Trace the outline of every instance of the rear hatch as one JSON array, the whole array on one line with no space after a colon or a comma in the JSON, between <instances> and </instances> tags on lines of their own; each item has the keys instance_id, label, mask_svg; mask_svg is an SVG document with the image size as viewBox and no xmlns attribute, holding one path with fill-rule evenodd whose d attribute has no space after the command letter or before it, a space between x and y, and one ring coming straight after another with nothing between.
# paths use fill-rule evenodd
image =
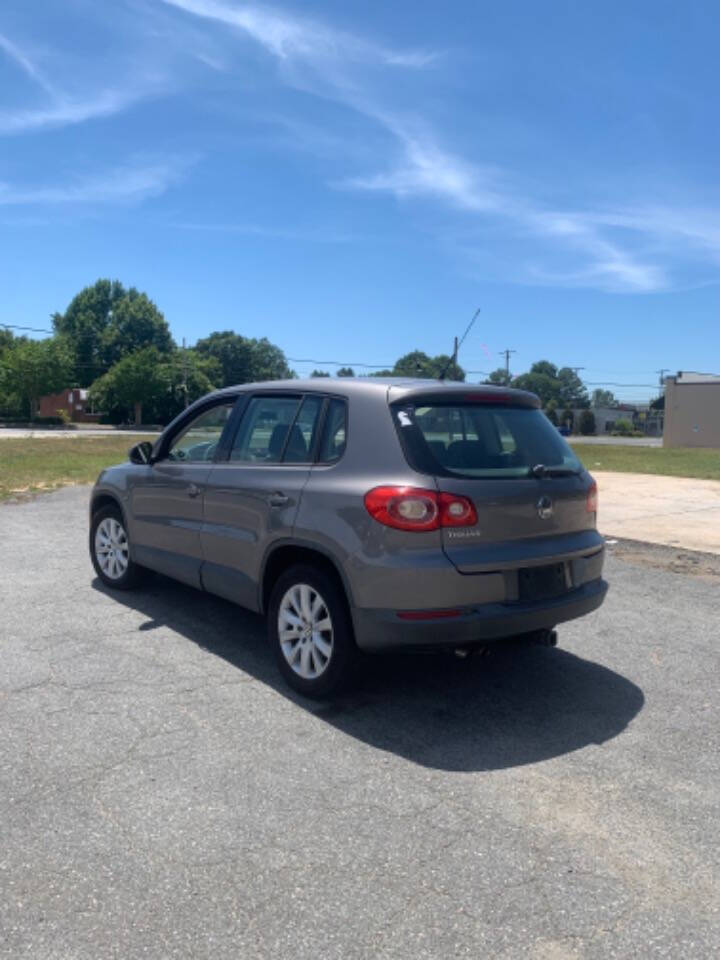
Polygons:
<instances>
[{"instance_id":1,"label":"rear hatch","mask_svg":"<svg viewBox=\"0 0 720 960\"><path fill-rule=\"evenodd\" d=\"M442 527L443 548L449 559L463 573L533 566L591 550L599 545L594 512L588 508L588 494L593 482L565 440L538 407L537 397L518 391L500 391L483 388L460 391L456 388L444 394L436 389L426 395L411 394L392 403L394 417L408 460L417 471L432 475L439 490L471 499L477 513L477 522L470 526Z\"/></svg>"}]
</instances>

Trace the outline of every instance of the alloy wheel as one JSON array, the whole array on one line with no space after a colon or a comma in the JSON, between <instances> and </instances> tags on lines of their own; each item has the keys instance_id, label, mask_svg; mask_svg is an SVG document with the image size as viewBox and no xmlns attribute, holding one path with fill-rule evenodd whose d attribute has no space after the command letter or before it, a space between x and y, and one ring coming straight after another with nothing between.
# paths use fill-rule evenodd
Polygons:
<instances>
[{"instance_id":1,"label":"alloy wheel","mask_svg":"<svg viewBox=\"0 0 720 960\"><path fill-rule=\"evenodd\" d=\"M333 625L327 605L318 591L307 584L299 583L289 588L281 599L278 614L278 631L282 653L291 669L299 676L307 680L315 680L324 673L331 661L333 650Z\"/></svg>"},{"instance_id":2,"label":"alloy wheel","mask_svg":"<svg viewBox=\"0 0 720 960\"><path fill-rule=\"evenodd\" d=\"M122 524L113 517L105 517L98 525L95 535L95 552L98 563L104 575L111 580L119 580L125 575L129 564L129 546L126 532Z\"/></svg>"}]
</instances>

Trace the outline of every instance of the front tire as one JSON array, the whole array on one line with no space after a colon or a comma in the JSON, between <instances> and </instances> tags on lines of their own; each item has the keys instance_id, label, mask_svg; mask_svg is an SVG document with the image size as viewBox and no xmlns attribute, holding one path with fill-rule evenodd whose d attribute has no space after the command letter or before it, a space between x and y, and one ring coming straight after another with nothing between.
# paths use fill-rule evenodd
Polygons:
<instances>
[{"instance_id":1,"label":"front tire","mask_svg":"<svg viewBox=\"0 0 720 960\"><path fill-rule=\"evenodd\" d=\"M90 528L90 551L92 563L99 578L108 587L124 590L133 588L139 580L140 570L131 558L130 543L124 517L119 507L110 505L100 509L93 515Z\"/></svg>"},{"instance_id":2,"label":"front tire","mask_svg":"<svg viewBox=\"0 0 720 960\"><path fill-rule=\"evenodd\" d=\"M287 569L278 579L272 591L268 612L269 639L274 649L279 669L284 679L293 689L310 698L325 698L337 694L350 680L358 657L346 598L341 586L332 575L304 564L298 564Z\"/></svg>"}]
</instances>

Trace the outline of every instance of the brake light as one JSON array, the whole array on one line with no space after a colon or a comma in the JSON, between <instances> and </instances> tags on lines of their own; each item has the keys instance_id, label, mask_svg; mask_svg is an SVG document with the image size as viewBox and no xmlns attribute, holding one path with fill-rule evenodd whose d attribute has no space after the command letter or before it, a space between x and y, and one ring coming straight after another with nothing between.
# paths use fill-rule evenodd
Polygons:
<instances>
[{"instance_id":1,"label":"brake light","mask_svg":"<svg viewBox=\"0 0 720 960\"><path fill-rule=\"evenodd\" d=\"M597 484L594 480L588 491L586 502L586 511L589 513L597 513L598 507L598 491Z\"/></svg>"},{"instance_id":2,"label":"brake light","mask_svg":"<svg viewBox=\"0 0 720 960\"><path fill-rule=\"evenodd\" d=\"M471 526L477 522L477 514L472 501L463 496L419 488L396 486L381 486L370 490L365 496L364 500L366 508L372 517L380 523L397 529L420 532L434 530L444 527Z\"/></svg>"}]
</instances>

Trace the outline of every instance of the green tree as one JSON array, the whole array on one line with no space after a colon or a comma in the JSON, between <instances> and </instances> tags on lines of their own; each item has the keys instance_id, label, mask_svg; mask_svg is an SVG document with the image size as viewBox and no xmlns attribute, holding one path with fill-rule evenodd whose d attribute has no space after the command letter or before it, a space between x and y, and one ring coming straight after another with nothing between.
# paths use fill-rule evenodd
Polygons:
<instances>
[{"instance_id":1,"label":"green tree","mask_svg":"<svg viewBox=\"0 0 720 960\"><path fill-rule=\"evenodd\" d=\"M204 356L214 357L220 364L222 371L222 385L227 386L251 382L292 378L294 374L288 365L283 351L265 338L257 339L243 337L231 331L213 332L213 333L197 342L195 348L198 353Z\"/></svg>"},{"instance_id":2,"label":"green tree","mask_svg":"<svg viewBox=\"0 0 720 960\"><path fill-rule=\"evenodd\" d=\"M557 404L555 400L551 399L544 411L551 423L557 426L558 425Z\"/></svg>"},{"instance_id":3,"label":"green tree","mask_svg":"<svg viewBox=\"0 0 720 960\"><path fill-rule=\"evenodd\" d=\"M337 370L336 377L355 377L356 375L352 367L341 367Z\"/></svg>"},{"instance_id":4,"label":"green tree","mask_svg":"<svg viewBox=\"0 0 720 960\"><path fill-rule=\"evenodd\" d=\"M572 432L574 429L574 422L575 418L574 413L572 409L567 408L563 410L561 417L561 421L562 425L567 426Z\"/></svg>"},{"instance_id":5,"label":"green tree","mask_svg":"<svg viewBox=\"0 0 720 960\"><path fill-rule=\"evenodd\" d=\"M175 347L167 322L155 304L143 293L131 288L124 297L115 304L109 324L103 334L101 344L101 353L104 366L107 370L124 357L149 347L154 347L161 353L168 353Z\"/></svg>"},{"instance_id":6,"label":"green tree","mask_svg":"<svg viewBox=\"0 0 720 960\"><path fill-rule=\"evenodd\" d=\"M318 369L314 369L311 374L311 378L330 378L330 373Z\"/></svg>"},{"instance_id":7,"label":"green tree","mask_svg":"<svg viewBox=\"0 0 720 960\"><path fill-rule=\"evenodd\" d=\"M558 368L550 362L546 360L542 360L534 363L530 370L531 373L542 374L554 380L558 378Z\"/></svg>"},{"instance_id":8,"label":"green tree","mask_svg":"<svg viewBox=\"0 0 720 960\"><path fill-rule=\"evenodd\" d=\"M457 363L453 363L450 356L442 354L432 357L417 349L404 355L397 360L392 370L377 371L372 375L384 377L390 376L403 377L437 379L444 374L445 379L449 380L464 381L466 372Z\"/></svg>"},{"instance_id":9,"label":"green tree","mask_svg":"<svg viewBox=\"0 0 720 960\"><path fill-rule=\"evenodd\" d=\"M577 409L587 409L590 405L590 401L586 389L578 375L572 368L564 367L557 371L557 379L559 386L558 404Z\"/></svg>"},{"instance_id":10,"label":"green tree","mask_svg":"<svg viewBox=\"0 0 720 960\"><path fill-rule=\"evenodd\" d=\"M134 420L137 425L142 424L143 406L150 406L170 392L167 367L163 362L163 358L155 347L149 347L124 357L115 364L111 369L92 384L89 394L94 407L110 414L134 412Z\"/></svg>"},{"instance_id":11,"label":"green tree","mask_svg":"<svg viewBox=\"0 0 720 960\"><path fill-rule=\"evenodd\" d=\"M580 433L585 436L590 435L594 435L596 431L596 423L594 413L589 409L584 409L580 415L579 424Z\"/></svg>"},{"instance_id":12,"label":"green tree","mask_svg":"<svg viewBox=\"0 0 720 960\"><path fill-rule=\"evenodd\" d=\"M96 283L81 290L71 301L64 314L56 313L52 315L53 326L56 333L66 337L72 349L76 371L76 377L81 386L87 386L107 369L103 356L102 340L111 322L111 317L116 306L128 293L120 282L107 279L99 279Z\"/></svg>"},{"instance_id":13,"label":"green tree","mask_svg":"<svg viewBox=\"0 0 720 960\"><path fill-rule=\"evenodd\" d=\"M122 422L134 417L136 423L147 422L166 424L190 403L216 388L221 383L222 373L220 365L214 358L205 357L192 350L183 351L177 350L164 355L153 346L124 357L90 387L90 395L95 407L101 410L114 422Z\"/></svg>"},{"instance_id":14,"label":"green tree","mask_svg":"<svg viewBox=\"0 0 720 960\"><path fill-rule=\"evenodd\" d=\"M148 297L134 288L126 289L118 280L100 279L93 285L85 288L72 299L64 314L56 313L52 316L55 331L66 338L73 352L76 378L80 385L87 386L124 356L151 345L162 351L171 351L173 344L168 326L162 314Z\"/></svg>"},{"instance_id":15,"label":"green tree","mask_svg":"<svg viewBox=\"0 0 720 960\"><path fill-rule=\"evenodd\" d=\"M34 419L37 414L38 401L41 396L57 392L72 384L73 360L71 350L63 338L55 337L43 340L15 339L11 345L4 350L0 367L0 391L7 397L17 397L22 408Z\"/></svg>"},{"instance_id":16,"label":"green tree","mask_svg":"<svg viewBox=\"0 0 720 960\"><path fill-rule=\"evenodd\" d=\"M222 382L222 368L215 358L203 356L193 349L185 350L177 349L160 361L160 381L163 387L162 392L144 407L145 414L150 421L156 423L167 424L186 406L220 386Z\"/></svg>"},{"instance_id":17,"label":"green tree","mask_svg":"<svg viewBox=\"0 0 720 960\"><path fill-rule=\"evenodd\" d=\"M498 368L491 372L487 378L486 383L496 385L507 386L510 384L511 378L505 368Z\"/></svg>"},{"instance_id":18,"label":"green tree","mask_svg":"<svg viewBox=\"0 0 720 960\"><path fill-rule=\"evenodd\" d=\"M529 372L518 376L512 382L513 386L535 393L540 397L543 407L547 408L550 401L554 400L558 408L587 408L590 402L585 388L577 374L570 368L566 367L558 369L555 365L546 360L536 362L532 365Z\"/></svg>"},{"instance_id":19,"label":"green tree","mask_svg":"<svg viewBox=\"0 0 720 960\"><path fill-rule=\"evenodd\" d=\"M514 378L512 382L513 387L535 393L540 399L543 408L547 407L552 400L559 405L559 386L557 380L552 378L545 373L539 372L535 372L531 369L528 373L522 374Z\"/></svg>"},{"instance_id":20,"label":"green tree","mask_svg":"<svg viewBox=\"0 0 720 960\"><path fill-rule=\"evenodd\" d=\"M599 408L604 407L607 408L612 408L618 406L618 402L612 391L598 388L592 392L591 402L593 408Z\"/></svg>"},{"instance_id":21,"label":"green tree","mask_svg":"<svg viewBox=\"0 0 720 960\"><path fill-rule=\"evenodd\" d=\"M0 325L0 357L2 356L3 352L13 344L15 338L11 330L5 328Z\"/></svg>"}]
</instances>

